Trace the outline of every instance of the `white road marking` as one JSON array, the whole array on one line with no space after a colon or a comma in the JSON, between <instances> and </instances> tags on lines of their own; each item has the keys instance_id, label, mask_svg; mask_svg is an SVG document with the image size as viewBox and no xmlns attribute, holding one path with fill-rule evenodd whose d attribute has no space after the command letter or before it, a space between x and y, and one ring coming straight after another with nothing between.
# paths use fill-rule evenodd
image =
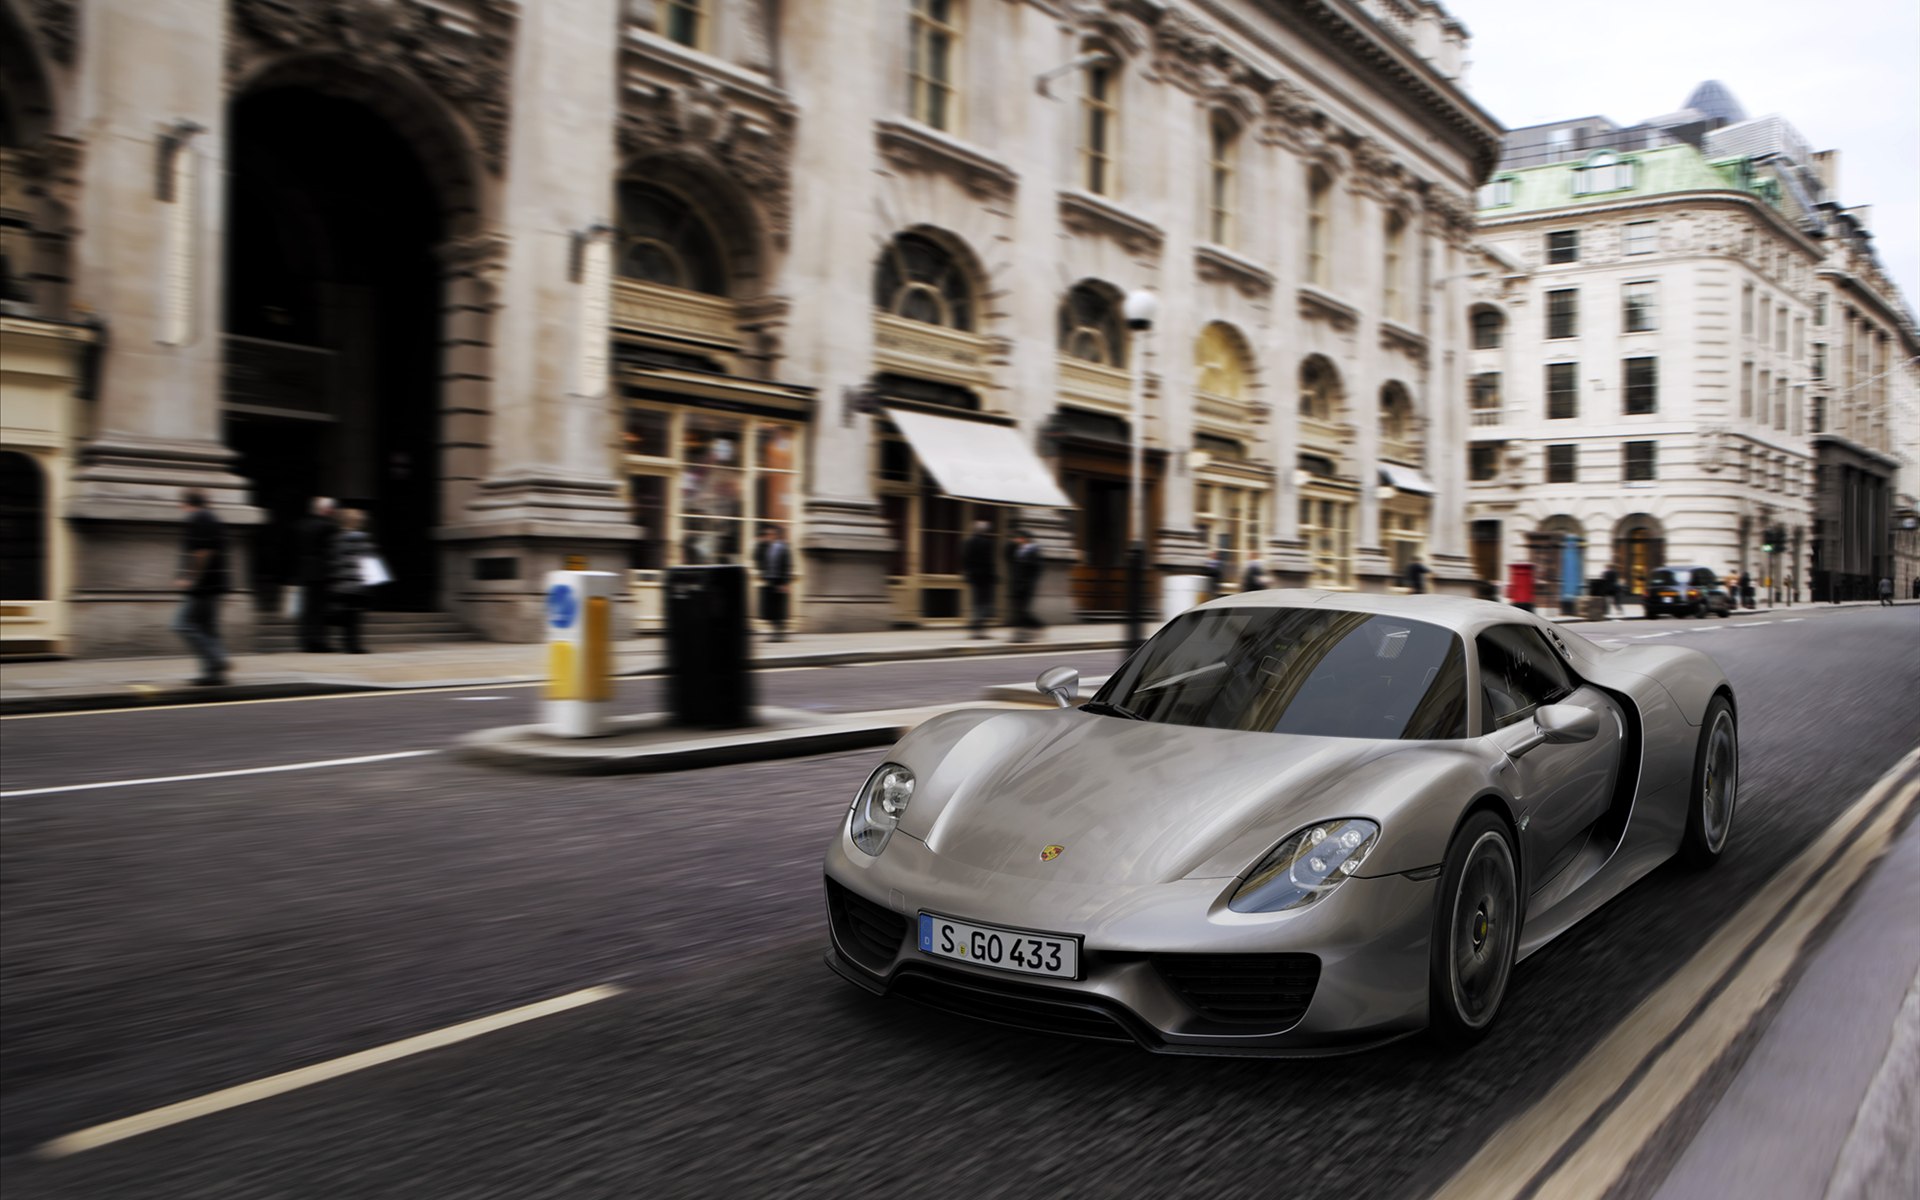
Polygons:
<instances>
[{"instance_id":1,"label":"white road marking","mask_svg":"<svg viewBox=\"0 0 1920 1200\"><path fill-rule=\"evenodd\" d=\"M422 749L326 760L131 780L106 781L6 791L0 791L0 798L13 798L82 791L176 783L211 779L348 766L427 756L442 753L437 749Z\"/></svg>"},{"instance_id":2,"label":"white road marking","mask_svg":"<svg viewBox=\"0 0 1920 1200\"><path fill-rule=\"evenodd\" d=\"M1640 1149L1784 981L1805 942L1891 841L1892 832L1920 795L1920 781L1909 777L1920 762L1919 748L1906 755L1806 849L1757 890L1727 923L1657 991L1643 1001L1538 1102L1502 1127L1436 1195L1433 1200L1491 1200L1517 1196L1594 1197L1604 1195ZM1549 1178L1540 1177L1564 1146L1574 1151ZM1696 1009L1724 980L1730 982L1695 1019ZM1580 1132L1604 1112L1590 1137Z\"/></svg>"},{"instance_id":3,"label":"white road marking","mask_svg":"<svg viewBox=\"0 0 1920 1200\"><path fill-rule=\"evenodd\" d=\"M1764 621L1759 621L1736 623L1731 627L1742 628L1757 627L1774 623L1768 619Z\"/></svg>"},{"instance_id":4,"label":"white road marking","mask_svg":"<svg viewBox=\"0 0 1920 1200\"><path fill-rule=\"evenodd\" d=\"M1663 632L1637 635L1631 635L1637 639L1647 639L1668 637L1674 635L1674 631Z\"/></svg>"},{"instance_id":5,"label":"white road marking","mask_svg":"<svg viewBox=\"0 0 1920 1200\"><path fill-rule=\"evenodd\" d=\"M57 1159L264 1099L550 1015L604 1000L622 993L617 985L601 985L520 1007L226 1089L68 1134L43 1144L34 1153L41 1159Z\"/></svg>"},{"instance_id":6,"label":"white road marking","mask_svg":"<svg viewBox=\"0 0 1920 1200\"><path fill-rule=\"evenodd\" d=\"M459 696L453 698L455 702L470 702L503 701L509 699L509 697L494 695L486 695L484 696Z\"/></svg>"},{"instance_id":7,"label":"white road marking","mask_svg":"<svg viewBox=\"0 0 1920 1200\"><path fill-rule=\"evenodd\" d=\"M1781 623L1793 623L1805 621L1805 618L1783 618Z\"/></svg>"}]
</instances>

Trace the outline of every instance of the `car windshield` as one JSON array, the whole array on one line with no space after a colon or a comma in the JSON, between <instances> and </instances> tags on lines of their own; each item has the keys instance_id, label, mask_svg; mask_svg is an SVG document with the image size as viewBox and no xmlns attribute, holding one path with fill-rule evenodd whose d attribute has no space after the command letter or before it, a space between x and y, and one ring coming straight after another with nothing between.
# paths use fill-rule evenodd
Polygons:
<instances>
[{"instance_id":1,"label":"car windshield","mask_svg":"<svg viewBox=\"0 0 1920 1200\"><path fill-rule=\"evenodd\" d=\"M1421 621L1334 609L1248 607L1189 612L1174 619L1126 662L1090 705L1093 711L1154 722L1221 729L1369 739L1433 739L1466 737L1465 658L1460 639L1447 629Z\"/></svg>"},{"instance_id":2,"label":"car windshield","mask_svg":"<svg viewBox=\"0 0 1920 1200\"><path fill-rule=\"evenodd\" d=\"M1672 586L1676 583L1674 572L1665 568L1654 571L1651 575L1650 582L1655 585Z\"/></svg>"}]
</instances>

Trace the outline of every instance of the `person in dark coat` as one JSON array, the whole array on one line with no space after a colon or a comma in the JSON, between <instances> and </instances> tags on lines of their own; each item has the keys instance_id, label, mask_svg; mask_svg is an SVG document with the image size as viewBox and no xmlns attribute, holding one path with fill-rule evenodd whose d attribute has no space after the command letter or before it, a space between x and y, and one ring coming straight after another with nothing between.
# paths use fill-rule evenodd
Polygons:
<instances>
[{"instance_id":1,"label":"person in dark coat","mask_svg":"<svg viewBox=\"0 0 1920 1200\"><path fill-rule=\"evenodd\" d=\"M785 626L789 618L790 587L793 574L792 551L778 526L766 525L761 528L759 542L754 549L753 562L761 580L760 617L773 628L772 641L785 641Z\"/></svg>"},{"instance_id":2,"label":"person in dark coat","mask_svg":"<svg viewBox=\"0 0 1920 1200\"><path fill-rule=\"evenodd\" d=\"M972 608L971 637L986 638L985 628L992 622L994 611L994 593L998 582L996 546L990 521L982 519L975 522L973 532L963 543L961 561L962 571L970 592Z\"/></svg>"},{"instance_id":3,"label":"person in dark coat","mask_svg":"<svg viewBox=\"0 0 1920 1200\"><path fill-rule=\"evenodd\" d=\"M1618 571L1610 565L1603 572L1601 578L1601 591L1607 602L1611 612L1623 611L1621 600L1622 586Z\"/></svg>"},{"instance_id":4,"label":"person in dark coat","mask_svg":"<svg viewBox=\"0 0 1920 1200\"><path fill-rule=\"evenodd\" d=\"M218 631L219 600L230 589L224 525L211 510L204 492L191 488L181 495L181 506L185 514L180 568L175 587L184 594L172 628L185 640L200 660L200 675L190 682L195 686L217 686L225 683L229 660Z\"/></svg>"},{"instance_id":5,"label":"person in dark coat","mask_svg":"<svg viewBox=\"0 0 1920 1200\"><path fill-rule=\"evenodd\" d=\"M1009 569L1009 599L1012 610L1013 641L1022 642L1034 640L1044 625L1032 612L1032 604L1044 566L1040 549L1025 529L1015 531L1007 554Z\"/></svg>"},{"instance_id":6,"label":"person in dark coat","mask_svg":"<svg viewBox=\"0 0 1920 1200\"><path fill-rule=\"evenodd\" d=\"M1412 593L1420 594L1426 592L1426 579L1431 570L1417 557L1410 560L1405 572L1406 585Z\"/></svg>"},{"instance_id":7,"label":"person in dark coat","mask_svg":"<svg viewBox=\"0 0 1920 1200\"><path fill-rule=\"evenodd\" d=\"M300 586L299 630L302 649L308 652L326 652L330 650L328 628L330 592L334 569L333 541L338 528L334 517L335 503L331 498L317 497L312 500L310 514L296 528L296 581Z\"/></svg>"},{"instance_id":8,"label":"person in dark coat","mask_svg":"<svg viewBox=\"0 0 1920 1200\"><path fill-rule=\"evenodd\" d=\"M1269 586L1264 566L1259 561L1255 560L1249 562L1241 582L1241 589L1242 593L1265 589Z\"/></svg>"},{"instance_id":9,"label":"person in dark coat","mask_svg":"<svg viewBox=\"0 0 1920 1200\"><path fill-rule=\"evenodd\" d=\"M356 509L344 509L339 512L338 528L333 539L334 566L329 587L329 611L332 622L342 629L342 648L346 653L361 654L367 652L361 638L362 615L368 604L370 593L362 562L377 553L371 538L364 530L364 513Z\"/></svg>"},{"instance_id":10,"label":"person in dark coat","mask_svg":"<svg viewBox=\"0 0 1920 1200\"><path fill-rule=\"evenodd\" d=\"M1742 571L1739 577L1742 605L1749 610L1755 608L1755 602L1754 587L1751 574L1746 571Z\"/></svg>"}]
</instances>

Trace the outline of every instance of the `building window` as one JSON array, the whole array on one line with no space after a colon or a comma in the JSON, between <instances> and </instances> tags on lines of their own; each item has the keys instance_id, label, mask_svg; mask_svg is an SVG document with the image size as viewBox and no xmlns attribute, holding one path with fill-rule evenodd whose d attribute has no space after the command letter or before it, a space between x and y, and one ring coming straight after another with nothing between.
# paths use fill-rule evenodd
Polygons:
<instances>
[{"instance_id":1,"label":"building window","mask_svg":"<svg viewBox=\"0 0 1920 1200\"><path fill-rule=\"evenodd\" d=\"M618 275L661 286L719 295L726 294L724 261L718 240L704 219L678 195L648 184L628 182L619 186Z\"/></svg>"},{"instance_id":2,"label":"building window","mask_svg":"<svg viewBox=\"0 0 1920 1200\"><path fill-rule=\"evenodd\" d=\"M1476 311L1472 318L1472 343L1474 349L1496 349L1502 346L1504 326L1504 317L1496 310L1483 308Z\"/></svg>"},{"instance_id":3,"label":"building window","mask_svg":"<svg viewBox=\"0 0 1920 1200\"><path fill-rule=\"evenodd\" d=\"M1773 423L1775 430L1785 431L1788 425L1787 406L1788 395L1786 378L1783 374L1776 377L1774 384Z\"/></svg>"},{"instance_id":4,"label":"building window","mask_svg":"<svg viewBox=\"0 0 1920 1200\"><path fill-rule=\"evenodd\" d=\"M1206 396L1227 402L1236 407L1247 403L1252 366L1243 338L1233 327L1222 322L1212 322L1203 328L1195 343L1196 390Z\"/></svg>"},{"instance_id":5,"label":"building window","mask_svg":"<svg viewBox=\"0 0 1920 1200\"><path fill-rule=\"evenodd\" d=\"M1339 417L1341 396L1339 380L1330 362L1317 355L1303 362L1300 375L1299 416L1324 423L1334 423Z\"/></svg>"},{"instance_id":6,"label":"building window","mask_svg":"<svg viewBox=\"0 0 1920 1200\"><path fill-rule=\"evenodd\" d=\"M1771 370L1761 369L1758 374L1756 418L1761 425L1767 424L1772 381Z\"/></svg>"},{"instance_id":7,"label":"building window","mask_svg":"<svg viewBox=\"0 0 1920 1200\"><path fill-rule=\"evenodd\" d=\"M1635 177L1633 160L1622 160L1612 153L1603 151L1592 156L1585 165L1575 170L1573 189L1574 195L1586 195L1626 189L1634 186Z\"/></svg>"},{"instance_id":8,"label":"building window","mask_svg":"<svg viewBox=\"0 0 1920 1200\"><path fill-rule=\"evenodd\" d=\"M1403 276L1407 219L1398 212L1390 212L1386 219L1383 271L1384 275L1383 311L1389 320L1405 321Z\"/></svg>"},{"instance_id":9,"label":"building window","mask_svg":"<svg viewBox=\"0 0 1920 1200\"><path fill-rule=\"evenodd\" d=\"M1814 323L1817 328L1826 326L1828 318L1828 298L1825 292L1816 293L1814 304Z\"/></svg>"},{"instance_id":10,"label":"building window","mask_svg":"<svg viewBox=\"0 0 1920 1200\"><path fill-rule=\"evenodd\" d=\"M1657 476L1656 457L1657 444L1652 441L1634 441L1624 443L1624 479L1630 482L1655 480Z\"/></svg>"},{"instance_id":11,"label":"building window","mask_svg":"<svg viewBox=\"0 0 1920 1200\"><path fill-rule=\"evenodd\" d=\"M1625 255L1643 255L1655 253L1658 248L1658 222L1654 221L1628 222L1624 227L1623 248Z\"/></svg>"},{"instance_id":12,"label":"building window","mask_svg":"<svg viewBox=\"0 0 1920 1200\"><path fill-rule=\"evenodd\" d=\"M1234 201L1238 131L1230 118L1220 112L1211 117L1207 184L1208 206L1206 236L1209 241L1222 246L1232 246L1234 233Z\"/></svg>"},{"instance_id":13,"label":"building window","mask_svg":"<svg viewBox=\"0 0 1920 1200\"><path fill-rule=\"evenodd\" d=\"M1629 333L1654 331L1658 328L1657 301L1657 284L1650 280L1623 285L1623 332Z\"/></svg>"},{"instance_id":14,"label":"building window","mask_svg":"<svg viewBox=\"0 0 1920 1200\"><path fill-rule=\"evenodd\" d=\"M1812 379L1816 381L1826 381L1827 375L1828 345L1822 342L1814 342L1811 347L1812 354L1810 370Z\"/></svg>"},{"instance_id":15,"label":"building window","mask_svg":"<svg viewBox=\"0 0 1920 1200\"><path fill-rule=\"evenodd\" d=\"M1473 421L1474 425L1497 424L1502 402L1502 378L1500 372L1482 372L1473 376L1470 382L1470 403L1474 414Z\"/></svg>"},{"instance_id":16,"label":"building window","mask_svg":"<svg viewBox=\"0 0 1920 1200\"><path fill-rule=\"evenodd\" d=\"M1117 95L1118 83L1114 68L1109 60L1086 68L1083 81L1081 140L1082 184L1088 192L1099 195L1112 195L1116 189L1115 157L1118 129Z\"/></svg>"},{"instance_id":17,"label":"building window","mask_svg":"<svg viewBox=\"0 0 1920 1200\"><path fill-rule=\"evenodd\" d=\"M1740 381L1740 414L1743 419L1750 419L1752 414L1754 379L1754 364L1750 361L1742 362Z\"/></svg>"},{"instance_id":18,"label":"building window","mask_svg":"<svg viewBox=\"0 0 1920 1200\"><path fill-rule=\"evenodd\" d=\"M1572 483L1578 481L1577 456L1578 446L1574 444L1556 444L1547 446L1546 483Z\"/></svg>"},{"instance_id":19,"label":"building window","mask_svg":"<svg viewBox=\"0 0 1920 1200\"><path fill-rule=\"evenodd\" d=\"M681 45L696 49L705 49L708 32L708 25L706 9L708 0L664 0L665 14L664 28L669 39Z\"/></svg>"},{"instance_id":20,"label":"building window","mask_svg":"<svg viewBox=\"0 0 1920 1200\"><path fill-rule=\"evenodd\" d=\"M1546 235L1548 263L1559 264L1578 262L1579 257L1579 234L1577 230L1551 231Z\"/></svg>"},{"instance_id":21,"label":"building window","mask_svg":"<svg viewBox=\"0 0 1920 1200\"><path fill-rule=\"evenodd\" d=\"M789 422L713 413L691 408L635 402L626 409L624 435L629 492L640 537L632 549L631 566L652 571L672 566L750 562L754 530L766 524L780 524L791 543L799 513L804 426Z\"/></svg>"},{"instance_id":22,"label":"building window","mask_svg":"<svg viewBox=\"0 0 1920 1200\"><path fill-rule=\"evenodd\" d=\"M1546 385L1549 419L1575 419L1578 415L1578 363L1553 363L1546 366Z\"/></svg>"},{"instance_id":23,"label":"building window","mask_svg":"<svg viewBox=\"0 0 1920 1200\"><path fill-rule=\"evenodd\" d=\"M1645 415L1658 412L1658 384L1657 359L1651 356L1628 358L1623 363L1623 412L1628 415Z\"/></svg>"},{"instance_id":24,"label":"building window","mask_svg":"<svg viewBox=\"0 0 1920 1200\"><path fill-rule=\"evenodd\" d=\"M1509 206L1514 202L1514 181L1512 177L1504 177L1485 184L1478 190L1477 205L1481 208L1489 208Z\"/></svg>"},{"instance_id":25,"label":"building window","mask_svg":"<svg viewBox=\"0 0 1920 1200\"><path fill-rule=\"evenodd\" d=\"M1796 362L1805 357L1805 320L1803 316L1795 315L1793 323L1793 357Z\"/></svg>"},{"instance_id":26,"label":"building window","mask_svg":"<svg viewBox=\"0 0 1920 1200\"><path fill-rule=\"evenodd\" d=\"M1221 581L1229 586L1241 582L1248 564L1263 557L1263 518L1270 494L1266 489L1231 485L1224 482L1203 482L1196 485L1194 523L1205 544L1218 553L1221 564Z\"/></svg>"},{"instance_id":27,"label":"building window","mask_svg":"<svg viewBox=\"0 0 1920 1200\"><path fill-rule=\"evenodd\" d=\"M1743 284L1741 302L1741 331L1743 335L1750 336L1754 329L1754 309L1755 299L1753 286L1751 282Z\"/></svg>"},{"instance_id":28,"label":"building window","mask_svg":"<svg viewBox=\"0 0 1920 1200\"><path fill-rule=\"evenodd\" d=\"M909 34L910 38L908 67L912 117L932 128L945 131L953 128L957 113L953 66L959 33L954 0L911 0Z\"/></svg>"},{"instance_id":29,"label":"building window","mask_svg":"<svg viewBox=\"0 0 1920 1200\"><path fill-rule=\"evenodd\" d=\"M1492 442L1476 442L1469 445L1469 464L1470 480L1474 482L1490 482L1498 479L1500 456L1504 448L1504 443Z\"/></svg>"},{"instance_id":30,"label":"building window","mask_svg":"<svg viewBox=\"0 0 1920 1200\"><path fill-rule=\"evenodd\" d=\"M975 323L968 275L942 244L921 234L907 233L896 236L876 263L874 304L885 312L911 320L972 332Z\"/></svg>"},{"instance_id":31,"label":"building window","mask_svg":"<svg viewBox=\"0 0 1920 1200\"><path fill-rule=\"evenodd\" d=\"M1059 351L1067 356L1100 365L1121 368L1125 367L1122 321L1117 295L1105 287L1090 283L1081 283L1069 292L1059 311Z\"/></svg>"},{"instance_id":32,"label":"building window","mask_svg":"<svg viewBox=\"0 0 1920 1200\"><path fill-rule=\"evenodd\" d=\"M1311 586L1340 589L1352 587L1353 547L1353 503L1345 498L1325 497L1310 494L1302 497L1299 503L1299 536L1308 548L1312 569Z\"/></svg>"},{"instance_id":33,"label":"building window","mask_svg":"<svg viewBox=\"0 0 1920 1200\"><path fill-rule=\"evenodd\" d=\"M1578 289L1563 289L1547 292L1547 339L1572 338L1578 336Z\"/></svg>"},{"instance_id":34,"label":"building window","mask_svg":"<svg viewBox=\"0 0 1920 1200\"><path fill-rule=\"evenodd\" d=\"M1770 329L1772 306L1762 298L1757 306L1758 318L1758 339L1763 349L1771 339L1771 329Z\"/></svg>"},{"instance_id":35,"label":"building window","mask_svg":"<svg viewBox=\"0 0 1920 1200\"><path fill-rule=\"evenodd\" d=\"M1806 390L1804 386L1796 385L1793 389L1790 419L1791 423L1790 433L1794 436L1801 436L1804 430L1805 394Z\"/></svg>"},{"instance_id":36,"label":"building window","mask_svg":"<svg viewBox=\"0 0 1920 1200\"><path fill-rule=\"evenodd\" d=\"M1776 314L1774 324L1775 350L1780 353L1785 353L1787 349L1788 327L1788 314L1785 305L1776 307Z\"/></svg>"},{"instance_id":37,"label":"building window","mask_svg":"<svg viewBox=\"0 0 1920 1200\"><path fill-rule=\"evenodd\" d=\"M1331 176L1324 168L1316 166L1310 170L1308 186L1307 225L1307 264L1306 279L1312 284L1324 287L1329 283L1329 255L1332 232L1330 209L1333 189Z\"/></svg>"}]
</instances>

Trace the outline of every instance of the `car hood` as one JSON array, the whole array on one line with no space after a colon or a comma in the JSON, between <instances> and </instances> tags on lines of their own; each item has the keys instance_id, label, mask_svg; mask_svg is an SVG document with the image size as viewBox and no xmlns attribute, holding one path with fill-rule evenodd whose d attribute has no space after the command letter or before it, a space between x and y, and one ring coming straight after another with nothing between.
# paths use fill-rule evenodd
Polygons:
<instances>
[{"instance_id":1,"label":"car hood","mask_svg":"<svg viewBox=\"0 0 1920 1200\"><path fill-rule=\"evenodd\" d=\"M1301 825L1337 814L1315 806L1321 790L1367 763L1414 743L1214 730L1058 710L1042 713L1006 713L973 722L961 731L923 727L929 744L916 748L911 737L895 754L919 775L919 786L899 829L941 856L970 867L1059 883L1140 885L1186 878L1200 869L1230 877L1251 864L1219 852L1253 833L1261 848ZM1051 844L1064 848L1049 862L1039 856Z\"/></svg>"}]
</instances>

